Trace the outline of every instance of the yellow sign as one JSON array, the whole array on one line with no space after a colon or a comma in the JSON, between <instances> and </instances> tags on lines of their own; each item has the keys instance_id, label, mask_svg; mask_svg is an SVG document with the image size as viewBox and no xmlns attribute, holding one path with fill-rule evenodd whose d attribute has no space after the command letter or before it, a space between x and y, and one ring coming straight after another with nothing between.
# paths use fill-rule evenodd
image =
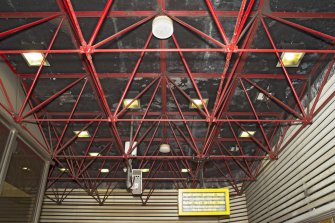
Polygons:
<instances>
[{"instance_id":1,"label":"yellow sign","mask_svg":"<svg viewBox=\"0 0 335 223\"><path fill-rule=\"evenodd\" d=\"M229 188L221 188L219 189L179 189L178 198L179 216L198 216L203 215L201 216L216 215L230 215L229 194Z\"/></svg>"}]
</instances>

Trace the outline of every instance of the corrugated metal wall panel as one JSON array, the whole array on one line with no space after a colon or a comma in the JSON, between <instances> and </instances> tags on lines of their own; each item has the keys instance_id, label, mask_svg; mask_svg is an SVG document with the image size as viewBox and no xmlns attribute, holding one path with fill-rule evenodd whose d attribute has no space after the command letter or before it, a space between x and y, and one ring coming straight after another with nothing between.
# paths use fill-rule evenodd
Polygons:
<instances>
[{"instance_id":1,"label":"corrugated metal wall panel","mask_svg":"<svg viewBox=\"0 0 335 223\"><path fill-rule=\"evenodd\" d=\"M45 196L40 219L40 223L59 222L78 222L82 223L95 222L103 223L116 222L128 223L133 222L157 222L162 223L166 222L170 223L177 222L223 222L246 223L248 222L245 196L236 196L233 192L231 195L231 216L227 219L222 219L222 217L178 217L178 192L175 190L158 190L153 193L146 206L143 206L139 197L135 197L123 190L115 190L111 196L107 200L104 206L99 206L96 201L85 192L81 190L75 190L65 199L62 205L58 205ZM51 194L51 191L47 191L46 195Z\"/></svg>"},{"instance_id":2,"label":"corrugated metal wall panel","mask_svg":"<svg viewBox=\"0 0 335 223\"><path fill-rule=\"evenodd\" d=\"M332 99L315 118L313 123L302 130L280 155L278 160L269 164L260 175L256 182L252 183L246 191L249 221L254 222L307 222L314 216L320 214L323 209L335 200L335 115L335 99ZM324 95L323 100L332 92L334 92L335 87L334 78L328 83L327 90ZM287 136L288 140L299 126L293 126ZM327 211L332 211L328 207ZM332 209L335 210L335 204Z\"/></svg>"}]
</instances>

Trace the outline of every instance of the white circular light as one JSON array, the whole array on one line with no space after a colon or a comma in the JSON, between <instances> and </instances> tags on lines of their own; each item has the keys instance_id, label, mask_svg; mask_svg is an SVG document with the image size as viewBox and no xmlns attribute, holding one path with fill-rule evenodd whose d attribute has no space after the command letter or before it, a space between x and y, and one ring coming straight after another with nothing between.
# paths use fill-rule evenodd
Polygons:
<instances>
[{"instance_id":1,"label":"white circular light","mask_svg":"<svg viewBox=\"0 0 335 223\"><path fill-rule=\"evenodd\" d=\"M160 146L160 150L158 150L162 153L168 153L172 150L170 150L170 145L168 144L161 144Z\"/></svg>"},{"instance_id":2,"label":"white circular light","mask_svg":"<svg viewBox=\"0 0 335 223\"><path fill-rule=\"evenodd\" d=\"M173 21L167 16L158 16L153 20L152 27L152 32L155 37L159 39L165 39L170 38L174 31L173 26Z\"/></svg>"}]
</instances>

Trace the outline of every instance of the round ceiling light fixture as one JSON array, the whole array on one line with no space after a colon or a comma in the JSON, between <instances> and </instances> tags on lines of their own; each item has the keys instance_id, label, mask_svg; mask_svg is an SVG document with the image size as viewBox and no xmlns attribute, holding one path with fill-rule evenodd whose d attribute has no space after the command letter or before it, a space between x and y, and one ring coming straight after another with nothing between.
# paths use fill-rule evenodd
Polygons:
<instances>
[{"instance_id":1,"label":"round ceiling light fixture","mask_svg":"<svg viewBox=\"0 0 335 223\"><path fill-rule=\"evenodd\" d=\"M162 153L169 153L171 151L170 146L169 144L161 144L160 147L159 151Z\"/></svg>"},{"instance_id":2,"label":"round ceiling light fixture","mask_svg":"<svg viewBox=\"0 0 335 223\"><path fill-rule=\"evenodd\" d=\"M159 39L166 39L172 36L172 35L174 31L172 18L171 20L168 16L162 15L163 16L158 16L153 20L152 27L152 32L155 37Z\"/></svg>"}]
</instances>

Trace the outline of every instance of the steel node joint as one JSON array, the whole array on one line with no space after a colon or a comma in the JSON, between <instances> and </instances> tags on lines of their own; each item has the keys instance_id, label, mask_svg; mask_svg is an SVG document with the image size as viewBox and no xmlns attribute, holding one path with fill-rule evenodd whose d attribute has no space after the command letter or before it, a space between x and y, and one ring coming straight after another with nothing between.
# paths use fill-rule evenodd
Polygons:
<instances>
[{"instance_id":1,"label":"steel node joint","mask_svg":"<svg viewBox=\"0 0 335 223\"><path fill-rule=\"evenodd\" d=\"M226 49L227 53L232 53L237 52L238 48L239 47L235 44L230 44L226 46Z\"/></svg>"},{"instance_id":2,"label":"steel node joint","mask_svg":"<svg viewBox=\"0 0 335 223\"><path fill-rule=\"evenodd\" d=\"M80 52L83 54L93 54L95 49L94 48L93 46L89 45L83 45L81 46L80 47Z\"/></svg>"},{"instance_id":3,"label":"steel node joint","mask_svg":"<svg viewBox=\"0 0 335 223\"><path fill-rule=\"evenodd\" d=\"M268 157L272 160L278 160L278 155L271 155Z\"/></svg>"},{"instance_id":4,"label":"steel node joint","mask_svg":"<svg viewBox=\"0 0 335 223\"><path fill-rule=\"evenodd\" d=\"M218 119L212 116L206 118L206 122L211 123L217 123Z\"/></svg>"},{"instance_id":5,"label":"steel node joint","mask_svg":"<svg viewBox=\"0 0 335 223\"><path fill-rule=\"evenodd\" d=\"M116 123L118 120L119 119L115 116L110 117L108 118L108 122L112 123Z\"/></svg>"},{"instance_id":6,"label":"steel node joint","mask_svg":"<svg viewBox=\"0 0 335 223\"><path fill-rule=\"evenodd\" d=\"M307 125L309 125L313 123L313 115L306 117L305 121L304 119L304 124Z\"/></svg>"},{"instance_id":7,"label":"steel node joint","mask_svg":"<svg viewBox=\"0 0 335 223\"><path fill-rule=\"evenodd\" d=\"M12 117L15 122L20 124L21 122L22 124L22 119L23 121L22 117L19 117L16 113L15 115L13 112Z\"/></svg>"}]
</instances>

